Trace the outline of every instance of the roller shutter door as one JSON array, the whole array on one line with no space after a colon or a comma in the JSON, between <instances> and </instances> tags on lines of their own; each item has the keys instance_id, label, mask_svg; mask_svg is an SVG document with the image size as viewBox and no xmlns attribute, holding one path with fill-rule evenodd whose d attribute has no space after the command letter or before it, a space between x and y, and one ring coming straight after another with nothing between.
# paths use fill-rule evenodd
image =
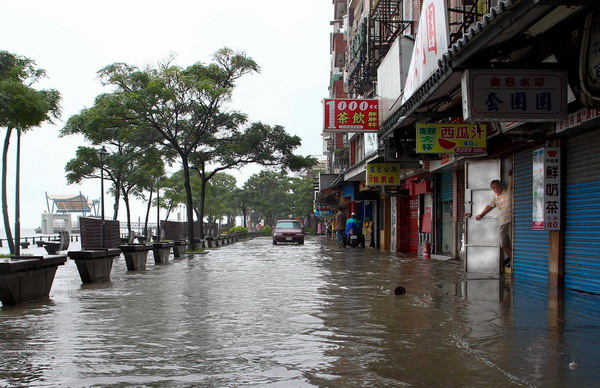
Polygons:
<instances>
[{"instance_id":1,"label":"roller shutter door","mask_svg":"<svg viewBox=\"0 0 600 388\"><path fill-rule=\"evenodd\" d=\"M453 176L452 172L444 172L440 174L441 191L440 189L441 198L440 196L441 202L447 202L453 200Z\"/></svg>"},{"instance_id":2,"label":"roller shutter door","mask_svg":"<svg viewBox=\"0 0 600 388\"><path fill-rule=\"evenodd\" d=\"M565 264L564 271L565 287L575 290L600 294L600 147L600 130L596 129L585 132L567 139L566 145L565 201L564 205L565 211L564 233L565 239Z\"/></svg>"},{"instance_id":3,"label":"roller shutter door","mask_svg":"<svg viewBox=\"0 0 600 388\"><path fill-rule=\"evenodd\" d=\"M531 230L532 222L533 203L532 199L533 181L532 173L533 165L533 151L532 149L515 154L514 161L513 218L513 232L514 236L513 249L513 276L518 279L548 284L548 231Z\"/></svg>"}]
</instances>

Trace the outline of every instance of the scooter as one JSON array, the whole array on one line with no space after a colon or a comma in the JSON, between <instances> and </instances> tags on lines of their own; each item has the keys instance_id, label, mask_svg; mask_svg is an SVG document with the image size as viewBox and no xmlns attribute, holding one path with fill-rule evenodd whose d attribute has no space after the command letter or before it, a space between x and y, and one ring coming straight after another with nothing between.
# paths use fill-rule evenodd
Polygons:
<instances>
[{"instance_id":1,"label":"scooter","mask_svg":"<svg viewBox=\"0 0 600 388\"><path fill-rule=\"evenodd\" d=\"M364 236L362 233L362 228L360 228L360 225L356 225L356 227L351 228L349 231L347 237L346 235L347 241L347 245L348 245L353 248L359 246L359 245L364 248L365 246L365 241Z\"/></svg>"}]
</instances>

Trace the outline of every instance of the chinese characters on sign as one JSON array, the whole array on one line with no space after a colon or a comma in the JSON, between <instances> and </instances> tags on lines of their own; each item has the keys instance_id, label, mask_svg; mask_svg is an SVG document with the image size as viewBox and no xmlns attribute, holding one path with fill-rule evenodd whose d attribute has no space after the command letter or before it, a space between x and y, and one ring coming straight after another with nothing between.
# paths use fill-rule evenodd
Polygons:
<instances>
[{"instance_id":1,"label":"chinese characters on sign","mask_svg":"<svg viewBox=\"0 0 600 388\"><path fill-rule=\"evenodd\" d=\"M416 127L416 153L423 153L448 154L450 153L467 154L477 154L486 153L486 134L487 128L486 124L471 124L463 123L455 124L451 123L445 124L423 124L419 123Z\"/></svg>"},{"instance_id":2,"label":"chinese characters on sign","mask_svg":"<svg viewBox=\"0 0 600 388\"><path fill-rule=\"evenodd\" d=\"M379 118L378 105L379 101L374 99L367 100L363 99L324 99L324 132L377 132L379 129Z\"/></svg>"},{"instance_id":3,"label":"chinese characters on sign","mask_svg":"<svg viewBox=\"0 0 600 388\"><path fill-rule=\"evenodd\" d=\"M566 71L558 70L517 70L513 69L507 70L491 69L479 70L469 69L464 72L462 80L463 104L463 115L465 120L486 120L535 122L540 121L561 121L567 116L567 82Z\"/></svg>"},{"instance_id":4,"label":"chinese characters on sign","mask_svg":"<svg viewBox=\"0 0 600 388\"><path fill-rule=\"evenodd\" d=\"M568 129L576 127L585 123L586 122L600 117L600 109L585 108L575 112L569 114L566 119L557 123L555 127L557 134Z\"/></svg>"},{"instance_id":5,"label":"chinese characters on sign","mask_svg":"<svg viewBox=\"0 0 600 388\"><path fill-rule=\"evenodd\" d=\"M533 151L533 203L532 226L532 230L560 230L561 222L560 218L561 206L560 192L561 188L560 167L560 148L556 147L548 147L538 149Z\"/></svg>"},{"instance_id":6,"label":"chinese characters on sign","mask_svg":"<svg viewBox=\"0 0 600 388\"><path fill-rule=\"evenodd\" d=\"M320 217L330 216L333 215L333 206L330 204L316 203L315 206L315 216Z\"/></svg>"},{"instance_id":7,"label":"chinese characters on sign","mask_svg":"<svg viewBox=\"0 0 600 388\"><path fill-rule=\"evenodd\" d=\"M366 168L367 176L367 185L372 186L396 186L400 185L400 165L397 163L368 163Z\"/></svg>"}]
</instances>

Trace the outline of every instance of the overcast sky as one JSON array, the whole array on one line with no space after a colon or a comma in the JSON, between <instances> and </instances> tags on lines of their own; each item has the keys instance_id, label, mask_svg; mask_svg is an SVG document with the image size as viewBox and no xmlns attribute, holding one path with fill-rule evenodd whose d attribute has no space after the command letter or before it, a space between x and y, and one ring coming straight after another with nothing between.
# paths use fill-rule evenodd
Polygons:
<instances>
[{"instance_id":1,"label":"overcast sky","mask_svg":"<svg viewBox=\"0 0 600 388\"><path fill-rule=\"evenodd\" d=\"M289 133L300 136L303 144L298 153L305 155L322 155L322 99L327 97L329 80L329 25L333 12L331 0L309 0L301 2L290 2L278 0L237 0L219 1L197 0L173 0L168 2L151 0L107 0L100 2L65 0L4 1L0 7L0 49L32 59L47 72L48 78L36 86L40 88L55 88L62 94L62 118L53 125L44 125L24 135L21 141L21 227L28 228L39 226L41 214L47 207L45 194L83 194L92 200L100 198L100 184L98 180L86 182L81 185L67 185L64 170L67 161L73 158L77 147L84 144L83 139L76 137L58 138L59 131L68 118L93 104L94 98L107 90L102 88L96 76L97 71L108 64L119 62L142 66L153 64L176 53L176 64L185 67L197 62L209 63L215 50L227 46L236 51L244 51L258 63L262 73L249 75L240 80L230 107L249 115L250 120L284 126ZM9 197L14 191L14 154L9 159ZM259 169L253 168L235 174L239 184ZM143 218L144 207L137 203L133 210L133 219ZM106 215L112 217L113 199L106 197ZM14 199L10 200L11 222L14 226ZM125 220L124 205L118 219ZM14 136L11 145L12 150L17 140ZM7 132L2 128L2 141Z\"/></svg>"}]
</instances>

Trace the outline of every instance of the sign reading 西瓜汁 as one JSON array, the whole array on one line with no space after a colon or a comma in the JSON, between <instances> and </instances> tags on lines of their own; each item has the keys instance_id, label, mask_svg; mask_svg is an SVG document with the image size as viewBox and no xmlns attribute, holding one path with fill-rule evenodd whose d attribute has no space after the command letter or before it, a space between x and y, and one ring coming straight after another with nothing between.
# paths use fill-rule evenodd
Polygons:
<instances>
[{"instance_id":1,"label":"sign reading \u897f\u74dc\u6c41","mask_svg":"<svg viewBox=\"0 0 600 388\"><path fill-rule=\"evenodd\" d=\"M400 165L397 163L367 163L366 172L367 177L366 182L368 186L396 186L400 184Z\"/></svg>"},{"instance_id":2,"label":"sign reading \u897f\u74dc\u6c41","mask_svg":"<svg viewBox=\"0 0 600 388\"><path fill-rule=\"evenodd\" d=\"M533 205L532 220L532 230L560 230L561 224L560 216L561 210L560 189L561 191L560 168L560 148L556 147L545 147L533 151L533 168L532 172L533 182L532 201Z\"/></svg>"},{"instance_id":3,"label":"sign reading \u897f\u74dc\u6c41","mask_svg":"<svg viewBox=\"0 0 600 388\"><path fill-rule=\"evenodd\" d=\"M424 124L420 123L416 125L416 153L450 154L454 153L461 154L479 154L487 152L486 143L486 136L487 124L450 123L444 124Z\"/></svg>"},{"instance_id":4,"label":"sign reading \u897f\u74dc\u6c41","mask_svg":"<svg viewBox=\"0 0 600 388\"><path fill-rule=\"evenodd\" d=\"M467 69L462 76L463 113L464 120L485 120L534 122L543 121L561 121L567 116L567 70L553 70L539 69L535 70L523 69Z\"/></svg>"},{"instance_id":5,"label":"sign reading \u897f\u74dc\u6c41","mask_svg":"<svg viewBox=\"0 0 600 388\"><path fill-rule=\"evenodd\" d=\"M379 132L379 100L371 99L324 99L324 132Z\"/></svg>"}]
</instances>

